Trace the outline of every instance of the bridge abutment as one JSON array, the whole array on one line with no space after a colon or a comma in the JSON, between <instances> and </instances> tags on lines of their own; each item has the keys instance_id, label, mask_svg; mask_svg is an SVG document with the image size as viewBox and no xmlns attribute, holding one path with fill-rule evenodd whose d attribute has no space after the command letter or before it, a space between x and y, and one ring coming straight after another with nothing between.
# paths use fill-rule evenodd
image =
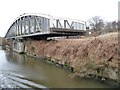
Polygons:
<instances>
[{"instance_id":1,"label":"bridge abutment","mask_svg":"<svg viewBox=\"0 0 120 90\"><path fill-rule=\"evenodd\" d=\"M15 40L17 39L13 40L12 45L13 52L14 51L18 53L24 53L25 49L25 46L22 40Z\"/></svg>"}]
</instances>

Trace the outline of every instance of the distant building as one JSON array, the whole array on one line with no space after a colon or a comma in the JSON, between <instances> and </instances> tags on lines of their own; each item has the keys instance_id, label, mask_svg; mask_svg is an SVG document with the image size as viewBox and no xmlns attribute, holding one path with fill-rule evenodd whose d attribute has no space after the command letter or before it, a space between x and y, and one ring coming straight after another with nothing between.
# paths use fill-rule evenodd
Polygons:
<instances>
[{"instance_id":1,"label":"distant building","mask_svg":"<svg viewBox=\"0 0 120 90\"><path fill-rule=\"evenodd\" d=\"M118 20L120 20L120 0L118 3Z\"/></svg>"}]
</instances>

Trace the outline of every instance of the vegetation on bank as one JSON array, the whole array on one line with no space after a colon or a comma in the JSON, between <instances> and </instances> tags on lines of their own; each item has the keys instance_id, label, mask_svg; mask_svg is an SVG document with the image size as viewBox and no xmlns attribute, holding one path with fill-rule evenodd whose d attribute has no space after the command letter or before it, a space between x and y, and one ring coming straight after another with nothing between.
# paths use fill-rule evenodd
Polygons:
<instances>
[{"instance_id":1,"label":"vegetation on bank","mask_svg":"<svg viewBox=\"0 0 120 90\"><path fill-rule=\"evenodd\" d=\"M119 73L118 68L118 63L119 59L118 54L120 53L118 48L118 33L112 33L112 34L97 36L99 37L94 37L79 39L70 39L56 40L52 40L48 41L44 40L36 41L38 40L31 40L24 42L26 46L25 47L25 52L29 55L31 55L37 57L47 57L48 59L49 60L58 64L74 68L75 74L75 75L79 76L84 77L92 75L101 76L99 77L108 78L116 81L120 78L118 78Z\"/></svg>"}]
</instances>

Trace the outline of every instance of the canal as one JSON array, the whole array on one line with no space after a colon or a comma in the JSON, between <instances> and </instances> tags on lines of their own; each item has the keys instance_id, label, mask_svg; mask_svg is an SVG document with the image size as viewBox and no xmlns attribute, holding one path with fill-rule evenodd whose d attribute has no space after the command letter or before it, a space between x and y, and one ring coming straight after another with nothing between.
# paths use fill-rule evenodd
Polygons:
<instances>
[{"instance_id":1,"label":"canal","mask_svg":"<svg viewBox=\"0 0 120 90\"><path fill-rule=\"evenodd\" d=\"M39 59L38 61L37 59L24 55L18 54L14 52L7 51L2 49L1 45L0 48L0 77L1 85L0 87L5 88L46 88L44 87L51 88L107 88L112 87L104 83L98 81L85 79L84 79L76 77L77 78L72 78L73 73L66 69L61 68L61 67L50 64Z\"/></svg>"}]
</instances>

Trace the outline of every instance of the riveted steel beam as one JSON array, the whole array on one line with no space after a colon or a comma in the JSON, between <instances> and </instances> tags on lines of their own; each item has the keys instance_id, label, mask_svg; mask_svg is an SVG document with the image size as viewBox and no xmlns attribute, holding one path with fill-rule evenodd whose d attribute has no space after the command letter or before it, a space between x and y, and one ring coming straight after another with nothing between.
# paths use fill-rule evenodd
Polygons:
<instances>
[{"instance_id":1,"label":"riveted steel beam","mask_svg":"<svg viewBox=\"0 0 120 90\"><path fill-rule=\"evenodd\" d=\"M29 35L31 31L30 28L30 19L31 19L29 15L27 19L28 19L28 33Z\"/></svg>"},{"instance_id":2,"label":"riveted steel beam","mask_svg":"<svg viewBox=\"0 0 120 90\"><path fill-rule=\"evenodd\" d=\"M26 32L26 18L24 16L24 35Z\"/></svg>"}]
</instances>

